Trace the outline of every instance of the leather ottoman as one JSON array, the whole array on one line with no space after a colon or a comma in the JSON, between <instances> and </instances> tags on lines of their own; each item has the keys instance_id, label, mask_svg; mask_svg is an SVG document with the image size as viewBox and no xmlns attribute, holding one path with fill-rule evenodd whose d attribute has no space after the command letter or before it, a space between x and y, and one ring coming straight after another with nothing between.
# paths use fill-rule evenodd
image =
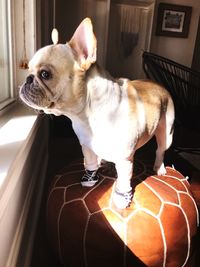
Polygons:
<instances>
[{"instance_id":1,"label":"leather ottoman","mask_svg":"<svg viewBox=\"0 0 200 267\"><path fill-rule=\"evenodd\" d=\"M192 266L191 254L193 253L194 247L193 240L196 234L198 222L198 210L190 190L190 186L186 178L180 173L171 167L167 167L167 174L163 176L150 175L149 170L143 162L137 160L135 164L135 168L133 180L134 196L131 206L124 210L120 210L115 207L112 201L112 197L115 181L115 175L114 168L107 172L105 165L100 172L100 180L97 185L91 188L81 187L80 180L84 171L82 161L80 160L68 166L57 175L53 181L49 193L47 208L47 223L49 238L55 252L64 266L73 267L126 267L134 267L146 266L159 267L164 266L169 267Z\"/></svg>"}]
</instances>

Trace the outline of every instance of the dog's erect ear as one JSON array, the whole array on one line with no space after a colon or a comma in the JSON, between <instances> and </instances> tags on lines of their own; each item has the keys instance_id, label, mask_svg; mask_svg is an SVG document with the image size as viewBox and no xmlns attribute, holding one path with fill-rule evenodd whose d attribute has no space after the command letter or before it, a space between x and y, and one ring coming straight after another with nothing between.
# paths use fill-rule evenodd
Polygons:
<instances>
[{"instance_id":1,"label":"dog's erect ear","mask_svg":"<svg viewBox=\"0 0 200 267\"><path fill-rule=\"evenodd\" d=\"M95 36L93 32L93 28L91 20L89 18L85 18L81 23L76 30L73 36L69 42L69 44L73 50L78 63L81 68L85 70L89 69L90 65L96 61L96 57L97 43Z\"/></svg>"}]
</instances>

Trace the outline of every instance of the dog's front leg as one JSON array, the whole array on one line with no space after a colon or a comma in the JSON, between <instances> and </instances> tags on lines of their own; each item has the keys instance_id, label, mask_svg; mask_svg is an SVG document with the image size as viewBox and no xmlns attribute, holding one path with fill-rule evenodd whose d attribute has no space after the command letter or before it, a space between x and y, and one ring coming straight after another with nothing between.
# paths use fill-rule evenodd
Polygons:
<instances>
[{"instance_id":1,"label":"dog's front leg","mask_svg":"<svg viewBox=\"0 0 200 267\"><path fill-rule=\"evenodd\" d=\"M90 187L94 185L98 182L99 177L97 172L99 167L97 155L90 149L84 145L82 145L82 150L84 158L84 161L85 173L82 178L81 182L82 186Z\"/></svg>"},{"instance_id":2,"label":"dog's front leg","mask_svg":"<svg viewBox=\"0 0 200 267\"><path fill-rule=\"evenodd\" d=\"M118 208L123 209L129 206L132 200L132 192L131 181L133 169L133 162L129 160L122 160L115 163L115 164L117 172L117 178L115 190L113 198L113 200L115 204Z\"/></svg>"}]
</instances>

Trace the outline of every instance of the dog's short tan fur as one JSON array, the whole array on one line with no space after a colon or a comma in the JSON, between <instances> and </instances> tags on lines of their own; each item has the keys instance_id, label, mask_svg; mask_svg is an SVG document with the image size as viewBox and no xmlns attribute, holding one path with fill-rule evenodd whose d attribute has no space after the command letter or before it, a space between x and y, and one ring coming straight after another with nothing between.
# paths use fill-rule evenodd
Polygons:
<instances>
[{"instance_id":1,"label":"dog's short tan fur","mask_svg":"<svg viewBox=\"0 0 200 267\"><path fill-rule=\"evenodd\" d=\"M121 79L115 80L103 69L96 64L96 39L93 33L92 25L90 19L86 18L79 26L70 41L66 44L51 45L40 49L29 63L29 69L31 74L20 90L20 95L23 101L28 105L36 109L40 109L47 113L52 113L56 115L64 114L69 117L72 121L73 128L79 139L84 156L85 168L89 170L93 170L98 168L98 158L114 162L118 175L116 186L117 190L121 192L127 192L131 189L130 180L132 175L133 157L136 149L140 147L144 144L155 134L158 146L156 153L156 158L154 168L157 174L161 175L165 173L165 168L163 162L164 152L171 144L172 140L174 116L174 108L173 103L169 94L164 88L150 81Z\"/></svg>"}]
</instances>

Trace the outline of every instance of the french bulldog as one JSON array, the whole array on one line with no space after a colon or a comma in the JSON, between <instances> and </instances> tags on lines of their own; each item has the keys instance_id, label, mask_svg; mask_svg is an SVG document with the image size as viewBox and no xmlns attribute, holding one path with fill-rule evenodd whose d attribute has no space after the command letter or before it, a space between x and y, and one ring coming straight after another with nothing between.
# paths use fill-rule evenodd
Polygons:
<instances>
[{"instance_id":1,"label":"french bulldog","mask_svg":"<svg viewBox=\"0 0 200 267\"><path fill-rule=\"evenodd\" d=\"M20 98L29 106L35 109L42 110L47 114L64 115L71 119L73 128L79 140L82 150L84 158L85 173L81 181L82 186L94 186L98 181L99 158L115 164L117 175L113 200L117 208L123 209L129 206L132 200L133 195L131 185L131 181L133 169L133 160L135 151L146 143L155 135L157 143L156 157L154 166L154 170L157 175L164 175L166 172L163 160L165 151L169 148L172 142L174 118L174 107L173 102L168 92L161 86L149 80L141 80L115 79L105 70L96 63L97 47L97 42L94 34L91 20L87 17L81 23L76 30L70 41L65 44L55 44L49 45L38 50L29 63L29 70L30 74L20 89Z\"/></svg>"}]
</instances>

